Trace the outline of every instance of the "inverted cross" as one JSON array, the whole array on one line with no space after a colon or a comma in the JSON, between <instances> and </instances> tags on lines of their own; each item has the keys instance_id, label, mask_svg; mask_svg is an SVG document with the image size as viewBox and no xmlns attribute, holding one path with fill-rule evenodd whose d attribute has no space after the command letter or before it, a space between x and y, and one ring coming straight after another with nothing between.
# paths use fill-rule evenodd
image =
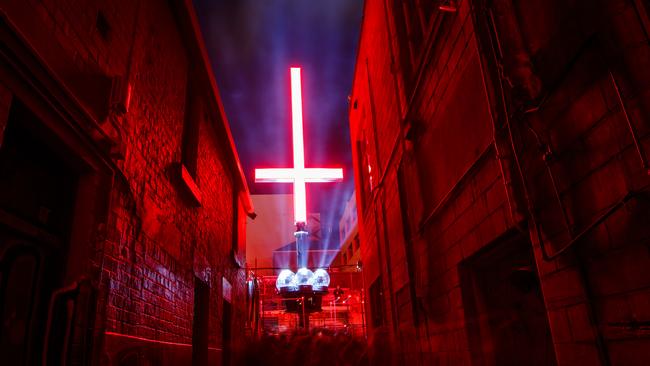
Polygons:
<instances>
[{"instance_id":1,"label":"inverted cross","mask_svg":"<svg viewBox=\"0 0 650 366\"><path fill-rule=\"evenodd\" d=\"M341 181L343 177L343 172L341 168L305 168L304 157L303 123L302 114L301 79L300 68L294 67L290 68L291 82L292 127L293 155L293 168L281 168L255 169L255 182L264 183L293 183L294 209L294 221L297 225L306 223L306 183L330 182Z\"/></svg>"}]
</instances>

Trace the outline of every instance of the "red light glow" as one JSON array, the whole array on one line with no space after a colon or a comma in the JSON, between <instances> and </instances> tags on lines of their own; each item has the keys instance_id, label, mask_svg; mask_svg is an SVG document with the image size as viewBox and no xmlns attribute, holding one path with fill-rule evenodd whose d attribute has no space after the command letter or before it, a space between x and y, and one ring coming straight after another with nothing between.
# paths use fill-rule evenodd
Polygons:
<instances>
[{"instance_id":1,"label":"red light glow","mask_svg":"<svg viewBox=\"0 0 650 366\"><path fill-rule=\"evenodd\" d=\"M294 219L295 223L306 223L306 183L328 182L341 181L343 178L343 172L341 168L305 168L304 157L304 150L303 127L300 68L293 67L290 70L291 82L292 124L293 158L293 168L281 168L259 169L255 169L255 181L259 183L293 183L294 189Z\"/></svg>"}]
</instances>

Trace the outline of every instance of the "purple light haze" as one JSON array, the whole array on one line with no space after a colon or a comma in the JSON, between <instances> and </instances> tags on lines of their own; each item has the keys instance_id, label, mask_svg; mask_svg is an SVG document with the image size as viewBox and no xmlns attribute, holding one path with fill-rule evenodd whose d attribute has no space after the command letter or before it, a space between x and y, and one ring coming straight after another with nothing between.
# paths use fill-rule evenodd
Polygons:
<instances>
[{"instance_id":1,"label":"purple light haze","mask_svg":"<svg viewBox=\"0 0 650 366\"><path fill-rule=\"evenodd\" d=\"M253 182L255 168L282 167L290 166L292 161L289 66L298 66L302 68L305 150L306 166L342 166L344 170L344 182L311 185L307 188L308 212L320 212L324 229L329 226L333 231L323 230L323 241L338 240L338 219L354 186L347 112L348 104L347 97L350 92L363 5L361 0L306 1L302 0L193 0L195 6L240 157L252 193L291 193L291 184L257 184Z\"/></svg>"}]
</instances>

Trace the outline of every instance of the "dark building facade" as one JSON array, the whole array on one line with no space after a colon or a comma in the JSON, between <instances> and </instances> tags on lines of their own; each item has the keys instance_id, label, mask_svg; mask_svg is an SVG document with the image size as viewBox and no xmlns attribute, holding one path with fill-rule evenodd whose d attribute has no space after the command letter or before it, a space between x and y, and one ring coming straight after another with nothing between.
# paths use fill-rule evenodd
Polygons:
<instances>
[{"instance_id":1,"label":"dark building facade","mask_svg":"<svg viewBox=\"0 0 650 366\"><path fill-rule=\"evenodd\" d=\"M218 363L223 358L228 361L229 345L244 334L245 316L244 228L246 215L253 214L250 199L190 0L166 1L28 1L0 1L0 317L0 363L8 365L49 364L163 365Z\"/></svg>"},{"instance_id":2,"label":"dark building facade","mask_svg":"<svg viewBox=\"0 0 650 366\"><path fill-rule=\"evenodd\" d=\"M349 112L354 157L361 249L370 335L390 334L403 363L433 365L650 365L650 255L649 156L650 58L650 5L642 0L574 1L536 0L381 1L366 1Z\"/></svg>"}]
</instances>

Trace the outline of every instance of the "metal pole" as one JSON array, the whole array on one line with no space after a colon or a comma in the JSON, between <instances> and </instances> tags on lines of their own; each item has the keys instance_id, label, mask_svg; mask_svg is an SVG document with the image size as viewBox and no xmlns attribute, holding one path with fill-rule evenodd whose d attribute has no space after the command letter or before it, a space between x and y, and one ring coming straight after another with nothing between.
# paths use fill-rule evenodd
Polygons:
<instances>
[{"instance_id":1,"label":"metal pole","mask_svg":"<svg viewBox=\"0 0 650 366\"><path fill-rule=\"evenodd\" d=\"M299 222L296 225L296 230L294 233L296 240L296 260L297 268L307 267L307 259L304 251L307 245L306 240L307 242L309 234L306 229L305 223Z\"/></svg>"},{"instance_id":2,"label":"metal pole","mask_svg":"<svg viewBox=\"0 0 650 366\"><path fill-rule=\"evenodd\" d=\"M350 325L351 315L350 308L350 304L348 301L346 304L347 315L347 319L346 323L348 330L347 328L347 332L350 332ZM350 299L349 297L348 300Z\"/></svg>"},{"instance_id":3,"label":"metal pole","mask_svg":"<svg viewBox=\"0 0 650 366\"><path fill-rule=\"evenodd\" d=\"M261 330L264 330L264 278L260 277L261 286L259 287L260 295L260 323L259 325Z\"/></svg>"},{"instance_id":4,"label":"metal pole","mask_svg":"<svg viewBox=\"0 0 650 366\"><path fill-rule=\"evenodd\" d=\"M302 305L303 325L303 329L308 330L309 328L307 314L306 316L305 304L306 300L304 296L302 298Z\"/></svg>"},{"instance_id":5,"label":"metal pole","mask_svg":"<svg viewBox=\"0 0 650 366\"><path fill-rule=\"evenodd\" d=\"M337 298L335 298L333 302L334 306L333 305L334 317L334 325L333 323L335 330L338 327L337 322L337 307L336 309L337 303L336 305Z\"/></svg>"},{"instance_id":6,"label":"metal pole","mask_svg":"<svg viewBox=\"0 0 650 366\"><path fill-rule=\"evenodd\" d=\"M363 272L361 269L362 285L361 296L362 316L362 324L363 328L364 338L367 339L367 334L365 318L365 275L364 277Z\"/></svg>"}]
</instances>

